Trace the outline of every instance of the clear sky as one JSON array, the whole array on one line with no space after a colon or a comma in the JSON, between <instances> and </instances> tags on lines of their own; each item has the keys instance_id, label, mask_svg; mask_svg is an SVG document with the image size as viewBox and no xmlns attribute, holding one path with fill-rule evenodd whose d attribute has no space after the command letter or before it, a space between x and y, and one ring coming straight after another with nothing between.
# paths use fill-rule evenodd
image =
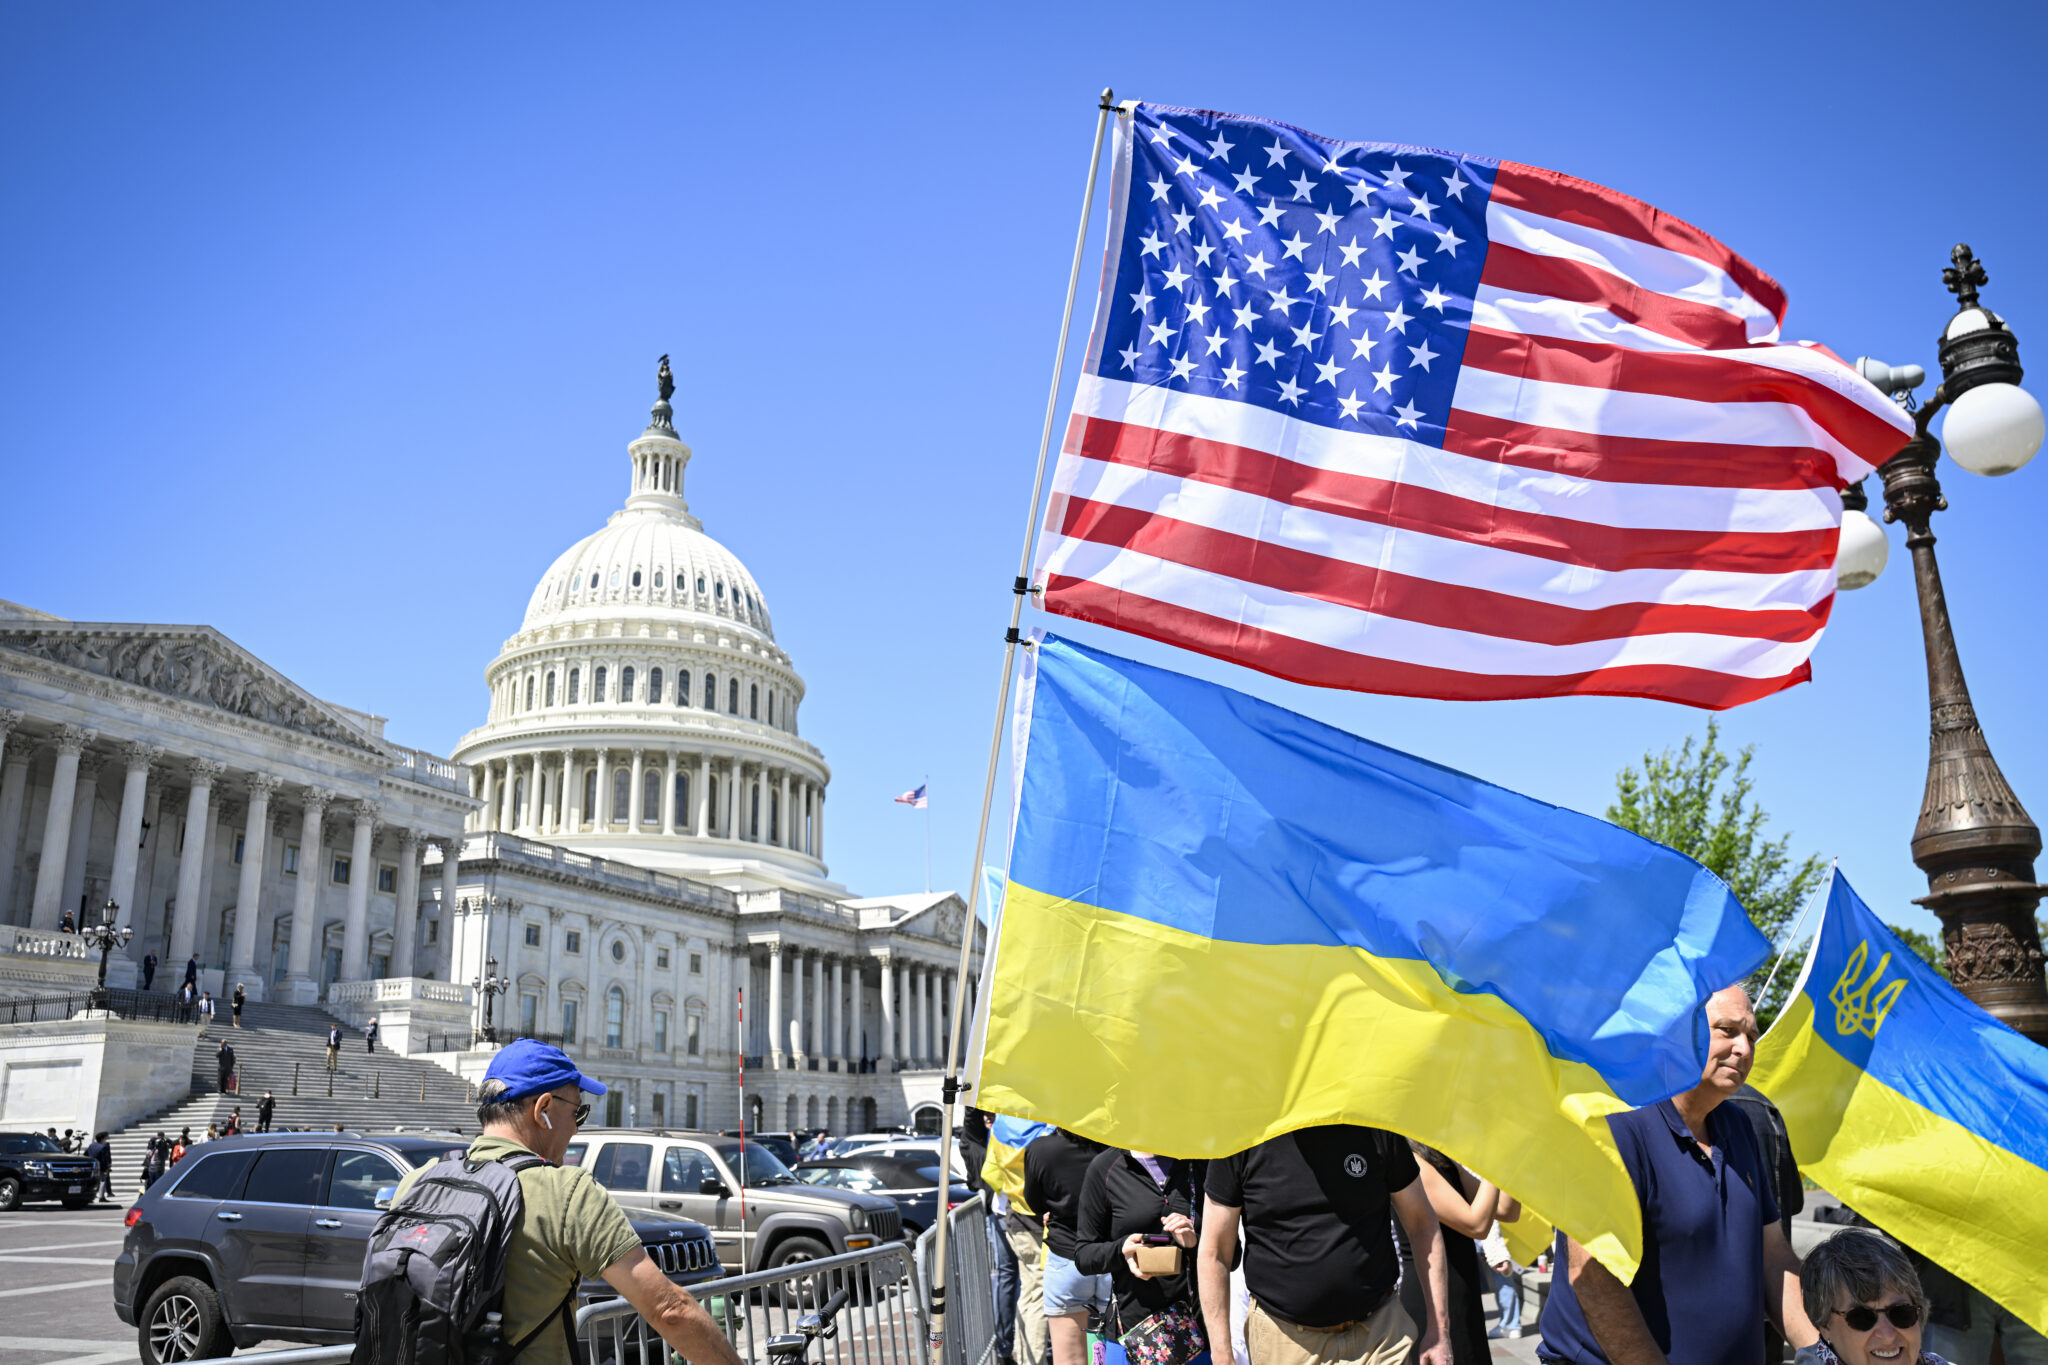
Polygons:
<instances>
[{"instance_id":1,"label":"clear sky","mask_svg":"<svg viewBox=\"0 0 2048 1365\"><path fill-rule=\"evenodd\" d=\"M1986 297L2048 368L2040 12L2033 6L1280 5L1054 6L29 5L0 4L0 595L75 619L210 623L318 695L388 716L393 739L445 753L485 714L482 675L551 559L619 506L660 352L673 354L692 508L753 570L809 689L803 728L834 766L828 852L835 876L866 895L921 886L924 819L889 799L930 775L937 882L965 888L1000 648L1098 92L1275 117L1335 137L1419 143L1544 165L1621 188L1711 230L1783 281L1792 299L1787 335L1933 369L1947 248L1967 239L1991 272ZM1890 572L1840 601L1807 686L1726 715L1726 740L1758 746L1758 794L1799 850L1832 855L1887 918L1931 928L1907 846L1925 774L1926 693L1912 581L1897 528ZM1610 698L1464 705L1315 692L1081 627L1075 636L1229 683L1546 799L1599 813L1620 767L1703 729L1704 712ZM2021 796L2048 817L2048 728L2039 687L2048 459L1995 486L1949 467L1940 551L1966 666L1994 749Z\"/></svg>"}]
</instances>

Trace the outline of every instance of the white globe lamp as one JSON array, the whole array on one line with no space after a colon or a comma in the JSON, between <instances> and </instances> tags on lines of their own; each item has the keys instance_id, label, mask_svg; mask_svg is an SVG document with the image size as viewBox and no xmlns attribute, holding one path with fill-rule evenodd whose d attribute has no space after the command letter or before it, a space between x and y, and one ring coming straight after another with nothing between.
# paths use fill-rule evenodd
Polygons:
<instances>
[{"instance_id":1,"label":"white globe lamp","mask_svg":"<svg viewBox=\"0 0 2048 1365\"><path fill-rule=\"evenodd\" d=\"M1837 587L1842 590L1854 590L1867 586L1880 576L1888 561L1888 540L1881 526L1860 507L1848 505L1845 499L1837 556Z\"/></svg>"},{"instance_id":2,"label":"white globe lamp","mask_svg":"<svg viewBox=\"0 0 2048 1365\"><path fill-rule=\"evenodd\" d=\"M2041 447L2044 437L2044 414L2039 402L2015 384L1986 382L1963 393L1947 410L1941 436L1951 458L1974 474L1993 476L2008 474L2024 466Z\"/></svg>"}]
</instances>

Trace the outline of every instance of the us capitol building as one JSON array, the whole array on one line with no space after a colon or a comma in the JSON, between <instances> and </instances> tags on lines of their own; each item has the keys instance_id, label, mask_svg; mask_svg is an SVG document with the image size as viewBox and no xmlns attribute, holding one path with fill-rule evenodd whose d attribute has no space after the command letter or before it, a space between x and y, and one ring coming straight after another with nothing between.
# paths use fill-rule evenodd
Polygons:
<instances>
[{"instance_id":1,"label":"us capitol building","mask_svg":"<svg viewBox=\"0 0 2048 1365\"><path fill-rule=\"evenodd\" d=\"M737 1069L744 1059L749 1127L823 1126L843 1132L934 1117L966 905L952 892L857 898L829 878L825 846L830 765L799 728L805 688L752 574L692 513L683 491L691 451L674 430L667 359L649 424L627 447L630 483L624 507L549 565L517 630L486 669L488 713L446 760L386 742L381 718L316 699L208 627L71 622L0 602L0 996L76 982L83 960L59 931L66 911L92 922L111 899L134 940L116 953L109 984L133 984L145 951L161 959L155 988L174 990L191 955L217 997L241 983L253 999L318 1005L355 1027L377 1018L387 1044L470 1073L481 1068L469 1040L489 1004L500 1041L516 1033L556 1040L607 1086L605 1122L716 1128L740 1121Z\"/></svg>"}]
</instances>

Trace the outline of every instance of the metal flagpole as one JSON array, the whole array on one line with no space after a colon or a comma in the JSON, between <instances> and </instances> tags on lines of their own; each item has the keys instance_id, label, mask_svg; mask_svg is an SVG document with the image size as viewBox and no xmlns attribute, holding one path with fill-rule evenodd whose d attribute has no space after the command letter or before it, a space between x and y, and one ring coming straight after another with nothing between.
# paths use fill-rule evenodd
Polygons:
<instances>
[{"instance_id":1,"label":"metal flagpole","mask_svg":"<svg viewBox=\"0 0 2048 1365\"><path fill-rule=\"evenodd\" d=\"M928 773L923 782L924 804L926 811L925 867L925 893L929 893L931 889L931 809Z\"/></svg>"},{"instance_id":2,"label":"metal flagpole","mask_svg":"<svg viewBox=\"0 0 2048 1365\"><path fill-rule=\"evenodd\" d=\"M739 1187L740 1232L739 1243L743 1274L749 1266L746 1234L746 1146L747 1114L745 1090L745 1063L744 986L737 988L736 1003L738 1039L737 1060L740 1113L739 1130L739 1144L740 1156L738 1173Z\"/></svg>"},{"instance_id":3,"label":"metal flagpole","mask_svg":"<svg viewBox=\"0 0 2048 1365\"><path fill-rule=\"evenodd\" d=\"M1117 110L1111 88L1103 89L1098 104L1098 119L1042 431L1018 572L1013 584L1013 605L1005 645L964 922L942 1092L941 1142L937 1181L937 1206L942 1212L947 1206L954 1143L955 1103L962 1091L958 1074L961 1037L988 826L1007 715L1016 650L1021 640L1018 628L1030 585L1029 578L1038 526L1038 512L1063 375L1063 368L1099 169L1102 141L1109 115ZM943 1365L942 1351L950 1217L942 1214L934 1219L935 1232L928 1345L934 1365Z\"/></svg>"}]
</instances>

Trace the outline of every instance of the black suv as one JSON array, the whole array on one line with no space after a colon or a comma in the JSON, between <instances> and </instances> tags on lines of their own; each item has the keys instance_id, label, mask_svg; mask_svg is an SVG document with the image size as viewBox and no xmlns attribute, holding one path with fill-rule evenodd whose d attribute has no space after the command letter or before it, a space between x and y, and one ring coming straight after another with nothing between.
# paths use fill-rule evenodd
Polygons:
<instances>
[{"instance_id":1,"label":"black suv","mask_svg":"<svg viewBox=\"0 0 2048 1365\"><path fill-rule=\"evenodd\" d=\"M67 1208L81 1208L93 1203L99 1175L92 1161L81 1155L65 1153L58 1143L45 1134L30 1132L0 1132L0 1211L12 1211L28 1200L61 1200Z\"/></svg>"},{"instance_id":2,"label":"black suv","mask_svg":"<svg viewBox=\"0 0 2048 1365\"><path fill-rule=\"evenodd\" d=\"M195 1148L127 1212L125 1245L115 1263L112 1285L116 1311L124 1322L136 1326L143 1364L211 1357L271 1339L335 1345L351 1340L365 1247L381 1212L405 1172L465 1152L468 1139L455 1135L344 1133L268 1133L221 1139ZM648 1254L674 1282L688 1286L721 1274L712 1235L702 1224L676 1217L628 1211ZM616 1298L616 1292L600 1280L583 1286L582 1302Z\"/></svg>"}]
</instances>

